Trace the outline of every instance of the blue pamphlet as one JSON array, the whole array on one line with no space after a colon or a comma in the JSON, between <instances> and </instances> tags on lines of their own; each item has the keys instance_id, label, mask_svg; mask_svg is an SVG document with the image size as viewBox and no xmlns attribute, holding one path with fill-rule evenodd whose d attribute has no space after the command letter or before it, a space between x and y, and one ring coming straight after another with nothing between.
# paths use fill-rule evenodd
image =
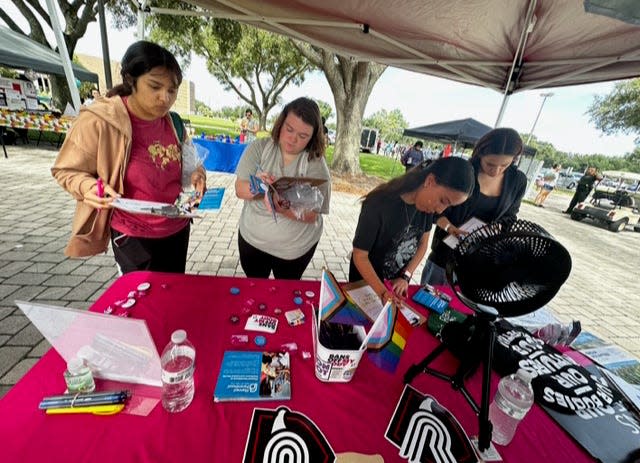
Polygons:
<instances>
[{"instance_id":1,"label":"blue pamphlet","mask_svg":"<svg viewBox=\"0 0 640 463\"><path fill-rule=\"evenodd\" d=\"M212 188L207 190L204 195L198 207L199 210L204 211L218 211L220 210L225 190L226 189L221 187L219 188Z\"/></svg>"},{"instance_id":2,"label":"blue pamphlet","mask_svg":"<svg viewBox=\"0 0 640 463\"><path fill-rule=\"evenodd\" d=\"M290 357L288 352L227 351L224 354L214 393L214 402L229 401L243 401L286 400L290 399L291 395Z\"/></svg>"},{"instance_id":3,"label":"blue pamphlet","mask_svg":"<svg viewBox=\"0 0 640 463\"><path fill-rule=\"evenodd\" d=\"M422 287L413 295L412 300L437 313L442 314L448 306L451 299L447 294L443 293L429 285Z\"/></svg>"}]
</instances>

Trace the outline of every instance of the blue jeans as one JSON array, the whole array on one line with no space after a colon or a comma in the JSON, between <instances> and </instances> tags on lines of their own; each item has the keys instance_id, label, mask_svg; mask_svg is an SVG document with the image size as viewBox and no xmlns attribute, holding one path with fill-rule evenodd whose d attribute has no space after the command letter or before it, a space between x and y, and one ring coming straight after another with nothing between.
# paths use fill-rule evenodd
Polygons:
<instances>
[{"instance_id":1,"label":"blue jeans","mask_svg":"<svg viewBox=\"0 0 640 463\"><path fill-rule=\"evenodd\" d=\"M428 259L423 270L420 283L422 284L420 285L429 284L433 286L444 285L448 284L447 283L446 270L429 260Z\"/></svg>"}]
</instances>

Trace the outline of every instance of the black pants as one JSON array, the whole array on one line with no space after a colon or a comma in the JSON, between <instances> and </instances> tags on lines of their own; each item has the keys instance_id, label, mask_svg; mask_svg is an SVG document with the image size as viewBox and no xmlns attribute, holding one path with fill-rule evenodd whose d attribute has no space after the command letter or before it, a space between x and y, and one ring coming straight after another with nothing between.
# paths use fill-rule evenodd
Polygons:
<instances>
[{"instance_id":1,"label":"black pants","mask_svg":"<svg viewBox=\"0 0 640 463\"><path fill-rule=\"evenodd\" d=\"M144 270L174 273L185 273L190 230L189 224L177 233L164 238L142 238L125 235L111 228L111 241L115 259L123 274L138 270Z\"/></svg>"},{"instance_id":2,"label":"black pants","mask_svg":"<svg viewBox=\"0 0 640 463\"><path fill-rule=\"evenodd\" d=\"M586 199L588 195L591 190L587 188L582 188L579 184L576 188L576 191L567 209L567 212L570 213L578 203L582 202Z\"/></svg>"},{"instance_id":3,"label":"black pants","mask_svg":"<svg viewBox=\"0 0 640 463\"><path fill-rule=\"evenodd\" d=\"M282 259L262 251L249 244L238 232L238 242L240 261L243 270L247 277L256 278L268 278L272 270L276 279L280 279L299 280L310 262L315 252L317 243L301 257L291 260Z\"/></svg>"}]
</instances>

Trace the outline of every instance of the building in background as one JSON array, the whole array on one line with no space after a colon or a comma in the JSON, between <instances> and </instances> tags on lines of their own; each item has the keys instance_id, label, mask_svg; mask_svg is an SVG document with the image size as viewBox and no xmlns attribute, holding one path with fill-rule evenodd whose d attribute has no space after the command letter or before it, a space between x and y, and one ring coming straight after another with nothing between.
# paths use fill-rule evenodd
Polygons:
<instances>
[{"instance_id":1,"label":"building in background","mask_svg":"<svg viewBox=\"0 0 640 463\"><path fill-rule=\"evenodd\" d=\"M185 79L180 86L177 98L172 110L184 115L188 115L195 114L195 84L191 81ZM103 60L101 57L97 57L80 54L76 54L75 57L78 62L88 70L95 73L99 76L99 91L104 95L107 91ZM119 62L111 60L111 71L113 84L115 85L120 82L120 74L121 66Z\"/></svg>"}]
</instances>

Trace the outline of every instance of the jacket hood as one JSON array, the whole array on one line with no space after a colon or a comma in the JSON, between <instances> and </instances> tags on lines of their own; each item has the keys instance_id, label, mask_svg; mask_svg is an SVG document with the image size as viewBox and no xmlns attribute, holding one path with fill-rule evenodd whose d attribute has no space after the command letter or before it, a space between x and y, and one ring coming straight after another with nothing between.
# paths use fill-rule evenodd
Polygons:
<instances>
[{"instance_id":1,"label":"jacket hood","mask_svg":"<svg viewBox=\"0 0 640 463\"><path fill-rule=\"evenodd\" d=\"M121 97L117 95L108 98L104 97L98 97L90 106L83 105L80 110L80 113L87 111L104 120L118 130L127 138L131 139L132 130L129 115L126 107Z\"/></svg>"}]
</instances>

